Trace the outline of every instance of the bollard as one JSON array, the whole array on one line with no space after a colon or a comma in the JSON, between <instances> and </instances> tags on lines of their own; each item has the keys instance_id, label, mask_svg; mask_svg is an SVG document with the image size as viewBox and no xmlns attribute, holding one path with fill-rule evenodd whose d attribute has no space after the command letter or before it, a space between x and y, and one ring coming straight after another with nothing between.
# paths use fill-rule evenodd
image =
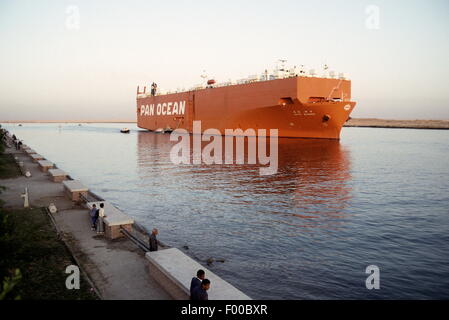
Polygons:
<instances>
[{"instance_id":1,"label":"bollard","mask_svg":"<svg viewBox=\"0 0 449 320\"><path fill-rule=\"evenodd\" d=\"M31 174L29 170L28 169L25 173L25 176L29 178L30 176L31 178Z\"/></svg>"},{"instance_id":2,"label":"bollard","mask_svg":"<svg viewBox=\"0 0 449 320\"><path fill-rule=\"evenodd\" d=\"M24 198L24 208L29 208L29 199L28 190L29 189L25 188L25 193L20 195L22 196L20 197Z\"/></svg>"},{"instance_id":3,"label":"bollard","mask_svg":"<svg viewBox=\"0 0 449 320\"><path fill-rule=\"evenodd\" d=\"M48 211L49 210L51 214L53 214L57 212L57 208L56 207L54 204L55 203L50 203L48 207Z\"/></svg>"}]
</instances>

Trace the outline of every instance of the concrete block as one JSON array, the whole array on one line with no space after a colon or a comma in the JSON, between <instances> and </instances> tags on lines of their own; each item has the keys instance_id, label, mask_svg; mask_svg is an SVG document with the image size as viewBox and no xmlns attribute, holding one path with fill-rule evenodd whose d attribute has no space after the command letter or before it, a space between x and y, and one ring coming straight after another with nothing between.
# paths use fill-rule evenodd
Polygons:
<instances>
[{"instance_id":1,"label":"concrete block","mask_svg":"<svg viewBox=\"0 0 449 320\"><path fill-rule=\"evenodd\" d=\"M49 169L48 171L53 182L61 182L67 179L67 173L64 171L60 169Z\"/></svg>"},{"instance_id":2,"label":"concrete block","mask_svg":"<svg viewBox=\"0 0 449 320\"><path fill-rule=\"evenodd\" d=\"M119 230L122 228L123 228L129 232L131 233L132 231L132 224L118 225L108 225L106 221L105 222L105 232L106 238L111 239L111 240L119 238L124 237L123 233Z\"/></svg>"},{"instance_id":3,"label":"concrete block","mask_svg":"<svg viewBox=\"0 0 449 320\"><path fill-rule=\"evenodd\" d=\"M251 298L238 289L233 286L229 283L213 273L176 248L167 249L153 252L147 252L146 257L149 262L149 273L174 299L185 300L189 299L190 293L190 286L191 280L196 274L197 270L202 269L206 272L206 276L211 282L211 286L208 292L209 300L251 300Z\"/></svg>"},{"instance_id":4,"label":"concrete block","mask_svg":"<svg viewBox=\"0 0 449 320\"><path fill-rule=\"evenodd\" d=\"M87 196L88 188L83 185L80 181L74 180L66 180L62 182L64 187L65 192L69 199L70 199L75 202L80 202L81 198L80 199L80 195Z\"/></svg>"},{"instance_id":5,"label":"concrete block","mask_svg":"<svg viewBox=\"0 0 449 320\"><path fill-rule=\"evenodd\" d=\"M39 160L38 163L39 167L42 172L46 172L50 169L54 167L54 164L51 162L47 160Z\"/></svg>"},{"instance_id":6,"label":"concrete block","mask_svg":"<svg viewBox=\"0 0 449 320\"><path fill-rule=\"evenodd\" d=\"M45 159L42 155L38 154L30 154L30 156L33 162L37 163L39 160L43 160Z\"/></svg>"}]
</instances>

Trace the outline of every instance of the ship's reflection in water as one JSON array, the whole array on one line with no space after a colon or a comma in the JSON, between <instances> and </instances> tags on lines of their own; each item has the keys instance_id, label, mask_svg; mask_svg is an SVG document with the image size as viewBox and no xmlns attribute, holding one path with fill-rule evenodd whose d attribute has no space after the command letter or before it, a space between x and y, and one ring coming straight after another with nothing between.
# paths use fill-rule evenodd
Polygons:
<instances>
[{"instance_id":1,"label":"ship's reflection in water","mask_svg":"<svg viewBox=\"0 0 449 320\"><path fill-rule=\"evenodd\" d=\"M320 274L312 269L319 265L331 268L334 251L329 256L316 254L329 239L329 233L335 233L347 220L346 206L351 196L350 179L350 156L338 141L325 140L279 139L278 148L278 172L274 175L260 176L258 164L225 164L204 165L185 164L177 165L171 163L169 155L174 142L169 141L169 135L160 135L148 132L138 132L138 165L139 187L146 195L146 199L142 199L143 206L150 208L140 220L150 225L156 224L162 230L161 235L168 242L180 248L188 246L186 253L204 263L209 257L225 259L226 263L216 263L209 267L254 298L304 298L316 289L315 284L308 288L303 276L307 273L309 281L319 281L313 276Z\"/></svg>"},{"instance_id":2,"label":"ship's reflection in water","mask_svg":"<svg viewBox=\"0 0 449 320\"><path fill-rule=\"evenodd\" d=\"M279 149L280 170L281 174L277 179L285 179L288 189L283 192L291 192L292 202L296 212L290 215L301 218L303 227L318 227L333 228L338 226L345 215L344 211L351 196L351 189L348 183L350 177L350 158L347 150L343 149L339 142L334 140L308 140L288 139L280 142ZM276 183L276 177L274 177L273 183Z\"/></svg>"},{"instance_id":3,"label":"ship's reflection in water","mask_svg":"<svg viewBox=\"0 0 449 320\"><path fill-rule=\"evenodd\" d=\"M350 178L350 158L347 150L344 150L339 141L318 139L290 139L280 138L278 142L278 173L271 175L261 176L259 170L260 164L248 164L248 140L245 138L245 164L217 164L209 165L203 164L171 164L170 159L170 151L176 142L170 141L170 136L140 131L138 135L138 151L139 173L143 184L174 184L180 193L185 186L191 193L214 190L219 194L226 195L220 204L214 196L214 204L226 207L231 203L235 211L239 212L239 204L244 207L251 204L258 205L252 210L254 215L275 215L274 221L293 227L310 228L335 228L341 223L340 218L346 216L344 210L351 195L351 188L347 182ZM223 163L226 157L236 160L236 144L235 139L232 152L225 152L225 139L234 139L226 136L222 141ZM202 205L206 211L212 205L207 199L203 199ZM299 230L289 229L289 233L303 232ZM184 206L184 210L188 211L190 200ZM202 142L202 151L206 145L210 142ZM194 156L192 147L190 161ZM194 137L190 136L191 144ZM262 202L266 205L261 207Z\"/></svg>"}]
</instances>

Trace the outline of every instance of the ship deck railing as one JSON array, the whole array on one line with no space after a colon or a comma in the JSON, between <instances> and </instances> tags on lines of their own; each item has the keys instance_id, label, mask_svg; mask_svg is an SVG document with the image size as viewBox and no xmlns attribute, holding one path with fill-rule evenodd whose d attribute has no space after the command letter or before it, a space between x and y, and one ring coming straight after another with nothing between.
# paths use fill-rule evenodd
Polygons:
<instances>
[{"instance_id":1,"label":"ship deck railing","mask_svg":"<svg viewBox=\"0 0 449 320\"><path fill-rule=\"evenodd\" d=\"M252 76L234 81L223 82L217 83L213 85L196 85L187 90L183 89L171 91L171 90L167 91L161 90L155 94L158 96L188 92L207 89L212 88L217 88L238 85L275 80L292 78L299 77L312 78L335 79L343 80L347 80L347 78L343 76L317 76L319 75L293 74L295 75L280 76L272 75L268 75L269 79L266 79L265 74L257 78ZM152 93L148 92L149 93L141 93L137 94L137 98L143 98L150 97Z\"/></svg>"}]
</instances>

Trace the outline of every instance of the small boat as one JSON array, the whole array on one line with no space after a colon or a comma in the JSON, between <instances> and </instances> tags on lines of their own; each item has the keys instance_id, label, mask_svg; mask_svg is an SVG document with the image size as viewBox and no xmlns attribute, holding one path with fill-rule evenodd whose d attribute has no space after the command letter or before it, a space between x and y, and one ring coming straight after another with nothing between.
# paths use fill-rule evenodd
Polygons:
<instances>
[{"instance_id":1,"label":"small boat","mask_svg":"<svg viewBox=\"0 0 449 320\"><path fill-rule=\"evenodd\" d=\"M20 126L22 126L22 124L17 125Z\"/></svg>"},{"instance_id":2,"label":"small boat","mask_svg":"<svg viewBox=\"0 0 449 320\"><path fill-rule=\"evenodd\" d=\"M166 131L162 128L157 128L157 129L153 131L156 133L163 133Z\"/></svg>"},{"instance_id":3,"label":"small boat","mask_svg":"<svg viewBox=\"0 0 449 320\"><path fill-rule=\"evenodd\" d=\"M119 131L122 133L130 133L130 130L127 128L123 128Z\"/></svg>"}]
</instances>

